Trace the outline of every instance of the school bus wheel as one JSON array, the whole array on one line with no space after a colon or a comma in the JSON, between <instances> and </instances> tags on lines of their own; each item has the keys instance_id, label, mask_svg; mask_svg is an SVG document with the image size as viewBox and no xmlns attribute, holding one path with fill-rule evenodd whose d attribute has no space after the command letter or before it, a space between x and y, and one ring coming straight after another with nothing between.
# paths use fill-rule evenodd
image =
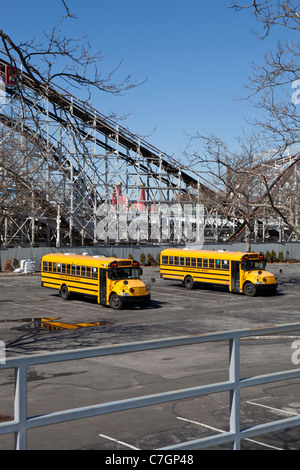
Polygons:
<instances>
[{"instance_id":1,"label":"school bus wheel","mask_svg":"<svg viewBox=\"0 0 300 470\"><path fill-rule=\"evenodd\" d=\"M115 293L112 293L109 300L109 304L112 309L116 310L120 310L122 307L122 301L119 296Z\"/></svg>"},{"instance_id":2,"label":"school bus wheel","mask_svg":"<svg viewBox=\"0 0 300 470\"><path fill-rule=\"evenodd\" d=\"M244 285L243 290L244 294L248 296L255 296L256 294L256 287L253 283L249 282L246 282Z\"/></svg>"},{"instance_id":3,"label":"school bus wheel","mask_svg":"<svg viewBox=\"0 0 300 470\"><path fill-rule=\"evenodd\" d=\"M184 280L184 287L188 289L193 289L194 285L194 282L192 277L191 276L187 276Z\"/></svg>"},{"instance_id":4,"label":"school bus wheel","mask_svg":"<svg viewBox=\"0 0 300 470\"><path fill-rule=\"evenodd\" d=\"M68 299L70 295L70 294L66 285L62 285L60 291L60 295L63 300L68 300Z\"/></svg>"}]
</instances>

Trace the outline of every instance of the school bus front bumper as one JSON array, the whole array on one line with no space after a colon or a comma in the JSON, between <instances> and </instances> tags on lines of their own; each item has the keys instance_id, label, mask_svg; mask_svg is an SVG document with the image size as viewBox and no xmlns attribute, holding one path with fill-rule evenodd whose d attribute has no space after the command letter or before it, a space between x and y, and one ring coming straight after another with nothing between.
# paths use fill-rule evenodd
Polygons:
<instances>
[{"instance_id":1,"label":"school bus front bumper","mask_svg":"<svg viewBox=\"0 0 300 470\"><path fill-rule=\"evenodd\" d=\"M129 302L136 303L140 302L149 301L151 300L151 296L149 291L146 295L133 295L127 292L121 292L119 296L121 298L122 302Z\"/></svg>"},{"instance_id":2,"label":"school bus front bumper","mask_svg":"<svg viewBox=\"0 0 300 470\"><path fill-rule=\"evenodd\" d=\"M258 292L260 291L271 292L275 292L277 289L277 282L275 283L269 283L269 284L259 281L257 281L255 285Z\"/></svg>"}]
</instances>

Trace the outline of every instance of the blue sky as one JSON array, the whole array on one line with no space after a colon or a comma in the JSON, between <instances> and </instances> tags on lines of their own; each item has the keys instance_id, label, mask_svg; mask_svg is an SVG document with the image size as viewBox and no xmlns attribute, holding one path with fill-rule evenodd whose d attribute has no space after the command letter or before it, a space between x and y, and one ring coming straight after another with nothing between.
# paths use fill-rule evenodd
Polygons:
<instances>
[{"instance_id":1,"label":"blue sky","mask_svg":"<svg viewBox=\"0 0 300 470\"><path fill-rule=\"evenodd\" d=\"M225 6L231 0L185 0L116 0L112 2L97 0L69 0L69 8L78 18L64 22L64 34L76 38L87 36L94 50L101 50L106 59L102 63L104 75L123 61L115 79L123 79L130 73L133 81L147 82L123 95L116 97L105 93L93 95L93 106L105 115L112 110L119 115L130 114L121 124L132 132L141 135L150 143L162 151L181 159L182 153L188 143L187 133L193 135L198 132L214 133L231 144L247 125L243 118L253 117L257 112L246 101L236 101L235 97L247 95L244 86L252 70L251 62L261 63L267 49L273 47L279 36L272 35L267 41L260 42L251 31L258 27L249 13L236 13ZM64 11L60 0L14 0L13 4L4 1L1 6L0 26L16 43L34 38L39 39L44 31L50 31L52 25L57 23Z\"/></svg>"}]
</instances>

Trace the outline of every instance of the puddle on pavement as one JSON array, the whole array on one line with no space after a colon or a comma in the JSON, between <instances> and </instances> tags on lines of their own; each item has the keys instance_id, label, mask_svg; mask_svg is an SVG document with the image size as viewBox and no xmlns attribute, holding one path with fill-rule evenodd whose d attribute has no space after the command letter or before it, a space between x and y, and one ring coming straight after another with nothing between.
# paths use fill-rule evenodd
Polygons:
<instances>
[{"instance_id":1,"label":"puddle on pavement","mask_svg":"<svg viewBox=\"0 0 300 470\"><path fill-rule=\"evenodd\" d=\"M46 318L34 319L34 327L42 329L53 330L60 330L85 328L90 327L106 325L109 325L109 323L105 321L93 322L89 323L85 322L75 323L69 323L57 321L59 317L55 318L46 319L48 318Z\"/></svg>"},{"instance_id":2,"label":"puddle on pavement","mask_svg":"<svg viewBox=\"0 0 300 470\"><path fill-rule=\"evenodd\" d=\"M110 323L105 321L93 322L84 322L70 323L58 321L60 317L54 317L48 318L27 318L8 320L0 320L0 322L11 322L26 323L30 323L33 327L38 329L55 330L72 330L82 328L93 327L98 326L109 325Z\"/></svg>"}]
</instances>

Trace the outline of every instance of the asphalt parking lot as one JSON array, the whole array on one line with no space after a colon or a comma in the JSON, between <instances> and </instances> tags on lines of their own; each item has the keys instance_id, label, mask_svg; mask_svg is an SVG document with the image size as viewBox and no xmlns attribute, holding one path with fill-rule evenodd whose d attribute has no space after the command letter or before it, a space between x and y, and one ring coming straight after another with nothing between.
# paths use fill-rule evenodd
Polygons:
<instances>
[{"instance_id":1,"label":"asphalt parking lot","mask_svg":"<svg viewBox=\"0 0 300 470\"><path fill-rule=\"evenodd\" d=\"M152 287L152 306L145 310L133 307L118 311L98 305L92 300L79 298L63 301L58 295L57 291L41 288L39 275L0 275L0 340L4 342L6 357L155 339L201 333L254 328L300 322L300 264L269 264L268 269L274 273L284 270L279 276L279 287L276 296L259 296L252 298L228 293L224 290L198 288L188 291L177 282L161 280L158 268L144 267L143 279L149 281L153 276L156 280ZM28 370L28 414L32 415L113 400L225 380L227 376L228 348L219 343L162 350L40 366ZM154 449L186 440L193 439L228 430L228 395L222 393L198 398L51 426L30 431L28 438L28 449L84 449L107 450ZM241 417L245 426L300 414L299 379L286 383L276 383L245 390L242 397ZM292 361L292 342L298 337L285 335L275 338L257 338L244 342L241 349L242 372L245 376L296 368ZM243 448L253 450L300 449L297 427L243 442ZM0 376L1 398L0 415L13 415L13 371L1 371ZM51 319L69 324L89 323L88 327L73 329L46 329L42 319ZM0 449L13 449L13 435L0 436Z\"/></svg>"}]
</instances>

